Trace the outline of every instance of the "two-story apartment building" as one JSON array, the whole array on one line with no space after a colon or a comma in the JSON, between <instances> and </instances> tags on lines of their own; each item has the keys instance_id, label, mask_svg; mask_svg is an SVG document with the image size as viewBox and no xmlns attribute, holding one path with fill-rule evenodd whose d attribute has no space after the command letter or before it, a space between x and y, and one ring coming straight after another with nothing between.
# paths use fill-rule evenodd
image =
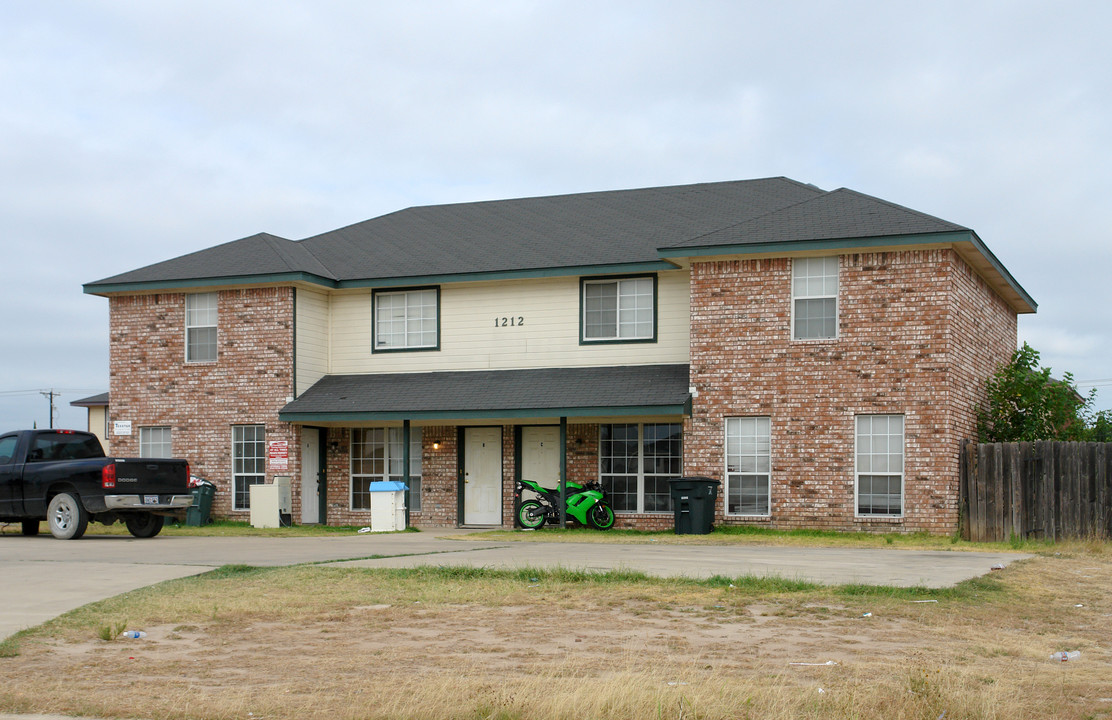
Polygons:
<instances>
[{"instance_id":1,"label":"two-story apartment building","mask_svg":"<svg viewBox=\"0 0 1112 720\"><path fill-rule=\"evenodd\" d=\"M131 432L110 438L115 453L187 456L196 473L219 485L215 513L240 518L248 509L250 484L293 476L295 520L368 525L370 481L399 478L409 482L410 521L417 526L513 525L513 487L516 478L603 480L622 526L670 528L669 478L698 475L722 481L716 522L801 527L951 532L958 522L958 442L972 435L985 380L1015 349L1017 314L1035 312L1035 303L971 229L846 189L829 192L784 178L766 179L411 208L298 241L260 234L88 284L84 291L110 299L110 420Z\"/></svg>"}]
</instances>

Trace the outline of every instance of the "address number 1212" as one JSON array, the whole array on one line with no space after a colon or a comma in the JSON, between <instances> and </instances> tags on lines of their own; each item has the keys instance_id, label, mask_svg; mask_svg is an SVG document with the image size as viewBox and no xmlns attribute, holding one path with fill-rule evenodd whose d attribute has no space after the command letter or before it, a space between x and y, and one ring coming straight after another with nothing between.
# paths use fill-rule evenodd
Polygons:
<instances>
[{"instance_id":1,"label":"address number 1212","mask_svg":"<svg viewBox=\"0 0 1112 720\"><path fill-rule=\"evenodd\" d=\"M504 317L494 319L494 327L512 327L521 326L524 324L524 320L523 316L518 316Z\"/></svg>"}]
</instances>

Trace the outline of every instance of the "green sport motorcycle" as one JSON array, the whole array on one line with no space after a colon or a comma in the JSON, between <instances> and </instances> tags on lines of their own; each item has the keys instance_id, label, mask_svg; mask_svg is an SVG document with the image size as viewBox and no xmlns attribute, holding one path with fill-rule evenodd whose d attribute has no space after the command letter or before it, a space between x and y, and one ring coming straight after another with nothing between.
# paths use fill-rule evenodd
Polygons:
<instances>
[{"instance_id":1,"label":"green sport motorcycle","mask_svg":"<svg viewBox=\"0 0 1112 720\"><path fill-rule=\"evenodd\" d=\"M606 498L605 492L598 481L589 482L584 485L569 481L566 484L566 516L582 525L601 530L609 530L615 524L615 513ZM516 485L516 495L520 499L522 491L528 489L536 493L537 497L521 502L517 514L517 519L522 527L530 529L539 529L547 522L558 524L560 519L560 509L561 500L559 486L555 489L544 488L536 482L528 480L519 480Z\"/></svg>"}]
</instances>

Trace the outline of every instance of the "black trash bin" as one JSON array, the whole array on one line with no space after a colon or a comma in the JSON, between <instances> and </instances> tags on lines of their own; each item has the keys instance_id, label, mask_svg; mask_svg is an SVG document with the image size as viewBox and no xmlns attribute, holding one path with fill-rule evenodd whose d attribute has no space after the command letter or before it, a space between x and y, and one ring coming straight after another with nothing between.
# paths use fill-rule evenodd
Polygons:
<instances>
[{"instance_id":1,"label":"black trash bin","mask_svg":"<svg viewBox=\"0 0 1112 720\"><path fill-rule=\"evenodd\" d=\"M715 513L715 503L720 482L706 477L684 477L670 480L670 493L675 515L675 534L709 534L712 530Z\"/></svg>"},{"instance_id":2,"label":"black trash bin","mask_svg":"<svg viewBox=\"0 0 1112 720\"><path fill-rule=\"evenodd\" d=\"M211 508L216 489L214 484L204 480L200 480L198 485L192 490L193 504L186 510L186 525L200 527L210 523Z\"/></svg>"}]
</instances>

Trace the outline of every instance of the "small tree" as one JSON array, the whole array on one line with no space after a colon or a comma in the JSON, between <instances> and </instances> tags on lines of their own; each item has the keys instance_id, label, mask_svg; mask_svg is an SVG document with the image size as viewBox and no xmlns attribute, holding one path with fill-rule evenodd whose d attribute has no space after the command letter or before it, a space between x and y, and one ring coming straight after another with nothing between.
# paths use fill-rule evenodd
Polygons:
<instances>
[{"instance_id":1,"label":"small tree","mask_svg":"<svg viewBox=\"0 0 1112 720\"><path fill-rule=\"evenodd\" d=\"M1073 385L1072 374L1066 373L1061 380L1052 379L1050 368L1040 368L1038 352L1025 343L1013 355L1009 363L998 366L996 373L987 381L988 405L978 411L978 434L981 442L1005 442L1047 440L1086 440L1098 430L1108 433L1108 419L1103 412L1096 416L1093 431L1088 427L1087 420L1095 391L1087 398L1080 395Z\"/></svg>"}]
</instances>

